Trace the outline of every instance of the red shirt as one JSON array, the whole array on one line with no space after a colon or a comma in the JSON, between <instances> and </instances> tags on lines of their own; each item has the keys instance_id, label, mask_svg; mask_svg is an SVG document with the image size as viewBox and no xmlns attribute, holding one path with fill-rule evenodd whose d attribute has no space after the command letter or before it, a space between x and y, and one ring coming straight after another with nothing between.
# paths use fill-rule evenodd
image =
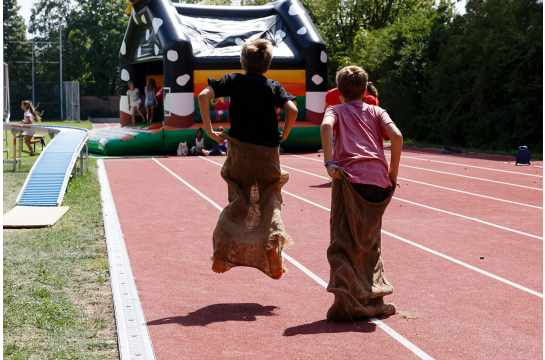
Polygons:
<instances>
[{"instance_id":1,"label":"red shirt","mask_svg":"<svg viewBox=\"0 0 545 360\"><path fill-rule=\"evenodd\" d=\"M341 103L339 95L339 92L337 88L336 88L329 90L326 94L326 100L325 100L328 104L329 106L340 105Z\"/></svg>"},{"instance_id":2,"label":"red shirt","mask_svg":"<svg viewBox=\"0 0 545 360\"><path fill-rule=\"evenodd\" d=\"M157 93L156 95L157 99L163 99L164 91L162 87Z\"/></svg>"},{"instance_id":3,"label":"red shirt","mask_svg":"<svg viewBox=\"0 0 545 360\"><path fill-rule=\"evenodd\" d=\"M379 106L379 102L377 98L375 96L371 95L367 95L364 100L364 103L366 103L370 105Z\"/></svg>"}]
</instances>

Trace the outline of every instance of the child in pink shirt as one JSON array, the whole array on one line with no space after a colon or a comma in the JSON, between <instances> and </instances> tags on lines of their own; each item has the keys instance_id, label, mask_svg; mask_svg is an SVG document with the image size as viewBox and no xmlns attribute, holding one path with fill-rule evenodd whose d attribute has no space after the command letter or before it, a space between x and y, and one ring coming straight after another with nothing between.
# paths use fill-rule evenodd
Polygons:
<instances>
[{"instance_id":1,"label":"child in pink shirt","mask_svg":"<svg viewBox=\"0 0 545 360\"><path fill-rule=\"evenodd\" d=\"M402 135L385 110L377 106L367 104L362 101L367 91L367 73L357 66L349 66L339 71L336 76L336 80L342 104L328 107L325 113L321 131L325 165L329 176L333 179L332 190L331 221L330 225L331 241L327 254L331 269L328 291L335 294L335 300L327 315L328 321L339 321L357 317L376 316L382 314L393 314L397 311L393 304L384 304L383 297L392 293L393 289L384 276L381 252L381 227L383 214L395 190L402 145ZM383 130L391 140L391 159L389 168L383 149ZM336 138L332 151L332 139L334 129Z\"/></svg>"},{"instance_id":2,"label":"child in pink shirt","mask_svg":"<svg viewBox=\"0 0 545 360\"><path fill-rule=\"evenodd\" d=\"M321 126L321 135L324 152L324 160L328 173L332 178L341 179L341 170L345 173L349 181L357 188L366 188L384 192L396 182L402 146L402 135L385 110L377 106L368 105L360 100L366 95L367 81L367 75L363 69L355 66L349 66L337 72L337 82L342 82L342 87L338 84L340 97L342 104L328 107L325 113L323 122ZM391 139L391 164L389 169L383 149L383 130ZM332 152L331 147L333 129L336 134L336 140ZM359 77L360 84L354 80Z\"/></svg>"}]
</instances>

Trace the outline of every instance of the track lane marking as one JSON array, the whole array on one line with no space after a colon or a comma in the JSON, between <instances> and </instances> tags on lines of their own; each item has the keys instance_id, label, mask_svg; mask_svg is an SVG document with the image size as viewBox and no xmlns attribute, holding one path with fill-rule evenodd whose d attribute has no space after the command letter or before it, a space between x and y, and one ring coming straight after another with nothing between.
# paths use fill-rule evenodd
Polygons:
<instances>
[{"instance_id":1,"label":"track lane marking","mask_svg":"<svg viewBox=\"0 0 545 360\"><path fill-rule=\"evenodd\" d=\"M543 207L536 206L507 200L483 195L464 191L456 189L441 186L422 182L402 177L398 177L398 179L404 180L424 185L438 188L461 193L489 199L519 205L543 210ZM302 170L287 166L282 164L282 167L298 171L322 178L329 179L326 177L322 176Z\"/></svg>"},{"instance_id":2,"label":"track lane marking","mask_svg":"<svg viewBox=\"0 0 545 360\"><path fill-rule=\"evenodd\" d=\"M436 208L396 197L393 197L393 199L405 202L432 210L444 213L477 222L504 230L535 238L542 240L544 238L539 236L527 233L513 229L505 227L482 220L475 218ZM302 170L288 166L282 165L283 167L304 173L327 180L329 178Z\"/></svg>"},{"instance_id":3,"label":"track lane marking","mask_svg":"<svg viewBox=\"0 0 545 360\"><path fill-rule=\"evenodd\" d=\"M543 189L541 188L532 187L521 185L492 180L464 175L452 173L429 169L411 166L403 164L400 164L400 166L421 170L439 173L444 174L461 177L489 182L518 187L530 189L534 190L543 191ZM284 153L286 155L305 159L319 162L323 163L322 160L315 159L294 154Z\"/></svg>"},{"instance_id":4,"label":"track lane marking","mask_svg":"<svg viewBox=\"0 0 545 360\"><path fill-rule=\"evenodd\" d=\"M433 360L433 358L428 355L405 338L388 326L383 322L375 317L370 317L369 319L389 335L391 336L411 351L420 358L428 360ZM298 262L287 254L282 252L284 258L285 258L298 268L325 288L327 289L328 284L323 280Z\"/></svg>"},{"instance_id":5,"label":"track lane marking","mask_svg":"<svg viewBox=\"0 0 545 360\"><path fill-rule=\"evenodd\" d=\"M502 172L520 175L538 177L543 178L543 175L530 174L524 173L505 170L490 168L473 165L468 165L456 163L441 161L437 160L420 158L408 156L403 156L403 155L400 157L404 158L417 160L429 162L433 162L453 165L460 166L475 168L486 170ZM387 153L384 154L387 156L391 156L391 154Z\"/></svg>"},{"instance_id":6,"label":"track lane marking","mask_svg":"<svg viewBox=\"0 0 545 360\"><path fill-rule=\"evenodd\" d=\"M430 360L434 359L405 338L376 317L371 317L368 319L412 352L421 359ZM284 252L282 252L283 257L311 278L324 287L327 288L327 283L322 279L313 273L301 264ZM167 167L154 158L151 159L158 164L195 192L206 200L216 208L222 212L223 208L181 178ZM204 158L202 158L217 165L223 166L222 165L211 160Z\"/></svg>"},{"instance_id":7,"label":"track lane marking","mask_svg":"<svg viewBox=\"0 0 545 360\"><path fill-rule=\"evenodd\" d=\"M537 296L543 298L543 294L535 291L493 274L451 257L406 239L399 236L391 233L381 229L381 232L402 241L438 256L473 270L502 282L529 293ZM328 208L311 201L299 196L286 191L282 189L282 192L308 203L330 212L331 210ZM223 165L203 157L201 158L217 165L221 166Z\"/></svg>"}]
</instances>

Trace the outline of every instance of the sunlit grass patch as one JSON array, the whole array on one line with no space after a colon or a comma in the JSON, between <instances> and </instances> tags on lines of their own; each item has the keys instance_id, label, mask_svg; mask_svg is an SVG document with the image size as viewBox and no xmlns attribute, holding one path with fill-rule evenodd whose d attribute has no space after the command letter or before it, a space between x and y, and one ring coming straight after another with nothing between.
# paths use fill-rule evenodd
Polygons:
<instances>
[{"instance_id":1,"label":"sunlit grass patch","mask_svg":"<svg viewBox=\"0 0 545 360\"><path fill-rule=\"evenodd\" d=\"M117 341L113 311L107 254L102 225L102 212L96 160L90 159L90 171L70 183L62 205L71 208L53 227L38 229L4 229L4 288L4 359L105 359L118 358ZM29 171L36 158L23 158L23 170L13 172L11 168L4 166L4 213L11 209Z\"/></svg>"}]
</instances>

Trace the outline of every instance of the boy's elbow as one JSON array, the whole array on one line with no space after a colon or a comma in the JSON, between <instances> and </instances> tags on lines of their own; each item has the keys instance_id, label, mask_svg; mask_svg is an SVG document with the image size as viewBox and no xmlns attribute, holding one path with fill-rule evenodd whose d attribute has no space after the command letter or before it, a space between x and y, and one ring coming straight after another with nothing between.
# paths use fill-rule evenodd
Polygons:
<instances>
[{"instance_id":1,"label":"boy's elbow","mask_svg":"<svg viewBox=\"0 0 545 360\"><path fill-rule=\"evenodd\" d=\"M332 129L331 123L330 125L329 123L324 121L320 126L320 129L322 133L325 131L327 131L331 129Z\"/></svg>"},{"instance_id":2,"label":"boy's elbow","mask_svg":"<svg viewBox=\"0 0 545 360\"><path fill-rule=\"evenodd\" d=\"M402 143L403 142L403 138L402 134L398 129L393 136L392 135L391 140Z\"/></svg>"}]
</instances>

